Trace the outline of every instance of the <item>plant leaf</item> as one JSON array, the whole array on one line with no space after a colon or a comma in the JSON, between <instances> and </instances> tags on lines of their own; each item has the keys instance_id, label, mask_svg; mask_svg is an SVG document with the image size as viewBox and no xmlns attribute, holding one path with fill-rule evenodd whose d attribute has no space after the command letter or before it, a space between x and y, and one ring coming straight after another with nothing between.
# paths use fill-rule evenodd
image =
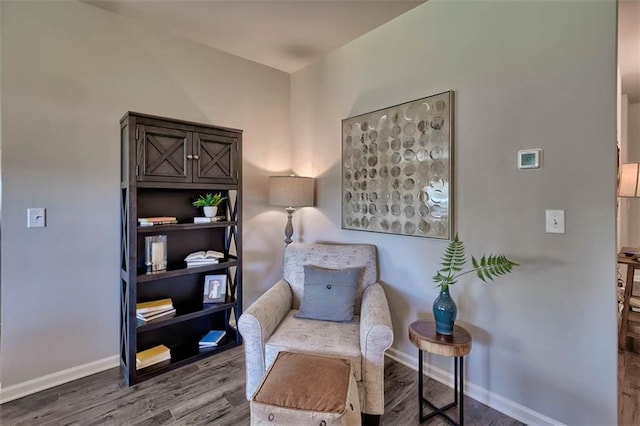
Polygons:
<instances>
[{"instance_id":1,"label":"plant leaf","mask_svg":"<svg viewBox=\"0 0 640 426\"><path fill-rule=\"evenodd\" d=\"M440 271L450 276L455 272L460 272L465 264L466 263L464 246L463 242L459 240L457 233L447 246L443 255L441 263L443 267Z\"/></svg>"},{"instance_id":2,"label":"plant leaf","mask_svg":"<svg viewBox=\"0 0 640 426\"><path fill-rule=\"evenodd\" d=\"M493 280L498 277L511 272L512 267L517 265L516 263L509 260L503 255L494 255L490 254L486 259L484 255L480 262L474 261L474 267L476 270L477 275L482 281Z\"/></svg>"}]
</instances>

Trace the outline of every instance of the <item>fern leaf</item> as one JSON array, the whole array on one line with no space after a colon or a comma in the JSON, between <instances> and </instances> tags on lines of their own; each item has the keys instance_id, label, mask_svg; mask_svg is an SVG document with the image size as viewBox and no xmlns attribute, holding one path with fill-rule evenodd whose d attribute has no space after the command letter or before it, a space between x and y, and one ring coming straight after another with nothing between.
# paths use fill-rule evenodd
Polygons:
<instances>
[{"instance_id":1,"label":"fern leaf","mask_svg":"<svg viewBox=\"0 0 640 426\"><path fill-rule=\"evenodd\" d=\"M453 273L462 271L463 266L466 262L465 255L465 251L463 243L456 235L448 244L443 255L441 264L443 267L440 271L450 275Z\"/></svg>"},{"instance_id":2,"label":"fern leaf","mask_svg":"<svg viewBox=\"0 0 640 426\"><path fill-rule=\"evenodd\" d=\"M487 257L483 256L479 263L475 262L473 263L479 278L484 281L490 280L491 281L498 277L511 272L511 268L517 264L508 259L503 255L493 255L491 254Z\"/></svg>"}]
</instances>

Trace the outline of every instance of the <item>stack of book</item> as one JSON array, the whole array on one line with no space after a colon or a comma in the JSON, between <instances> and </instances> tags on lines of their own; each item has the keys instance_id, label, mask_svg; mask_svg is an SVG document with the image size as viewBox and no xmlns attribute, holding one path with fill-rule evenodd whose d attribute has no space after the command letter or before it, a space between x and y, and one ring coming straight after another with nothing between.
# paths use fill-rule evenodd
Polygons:
<instances>
[{"instance_id":1,"label":"stack of book","mask_svg":"<svg viewBox=\"0 0 640 426\"><path fill-rule=\"evenodd\" d=\"M169 348L164 345L159 345L143 351L136 354L136 368L140 369L163 362L164 361L170 360L171 357Z\"/></svg>"},{"instance_id":2,"label":"stack of book","mask_svg":"<svg viewBox=\"0 0 640 426\"><path fill-rule=\"evenodd\" d=\"M154 217L138 218L139 226L144 227L149 226L169 224L177 224L178 222L176 217L168 216L163 217Z\"/></svg>"},{"instance_id":3,"label":"stack of book","mask_svg":"<svg viewBox=\"0 0 640 426\"><path fill-rule=\"evenodd\" d=\"M211 223L216 222L224 219L224 217L219 216L217 217L194 217L193 220L194 224Z\"/></svg>"},{"instance_id":4,"label":"stack of book","mask_svg":"<svg viewBox=\"0 0 640 426\"><path fill-rule=\"evenodd\" d=\"M224 253L212 250L203 251L205 250L191 253L184 259L187 264L187 267L196 267L209 265L218 263L220 259L224 258Z\"/></svg>"},{"instance_id":5,"label":"stack of book","mask_svg":"<svg viewBox=\"0 0 640 426\"><path fill-rule=\"evenodd\" d=\"M199 342L199 348L207 348L216 347L221 340L225 337L227 331L221 330L210 330Z\"/></svg>"},{"instance_id":6,"label":"stack of book","mask_svg":"<svg viewBox=\"0 0 640 426\"><path fill-rule=\"evenodd\" d=\"M175 316L176 311L170 298L162 299L136 304L136 314L139 324L143 325L158 320L170 318Z\"/></svg>"}]
</instances>

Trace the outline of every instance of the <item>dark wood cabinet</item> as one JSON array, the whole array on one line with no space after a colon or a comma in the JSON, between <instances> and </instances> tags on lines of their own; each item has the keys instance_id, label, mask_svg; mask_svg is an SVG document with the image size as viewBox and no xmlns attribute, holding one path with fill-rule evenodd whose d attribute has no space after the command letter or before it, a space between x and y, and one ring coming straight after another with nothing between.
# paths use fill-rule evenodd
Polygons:
<instances>
[{"instance_id":1,"label":"dark wood cabinet","mask_svg":"<svg viewBox=\"0 0 640 426\"><path fill-rule=\"evenodd\" d=\"M237 171L239 134L228 129L205 128L201 125L170 127L171 123L164 122L151 118L141 118L136 125L135 137L137 144L136 174L138 182L197 183L223 183L236 184L238 180L238 169Z\"/></svg>"},{"instance_id":2,"label":"dark wood cabinet","mask_svg":"<svg viewBox=\"0 0 640 426\"><path fill-rule=\"evenodd\" d=\"M242 310L242 230L241 148L242 132L238 130L128 112L121 121L122 164L121 172L121 369L127 383L131 385L167 371L241 344L241 339L235 325ZM136 303L171 298L177 314L173 317L141 325L136 318ZM145 236L167 235L167 270L148 273L145 264ZM226 199L218 208L219 222L195 224L193 218L202 215L202 211L191 204L199 195L219 191ZM206 275L222 275L226 277L226 300L216 304L203 304L204 283ZM136 353L161 344L170 348L171 361L136 370ZM226 256L216 264L187 268L184 259L191 252L209 249L220 251ZM210 330L226 330L226 336L215 348L199 349L198 341ZM137 218L174 215L179 223L139 228Z\"/></svg>"},{"instance_id":3,"label":"dark wood cabinet","mask_svg":"<svg viewBox=\"0 0 640 426\"><path fill-rule=\"evenodd\" d=\"M237 172L236 165L238 160L237 155L237 149L238 139L231 134L198 132L193 134L193 151L192 174L193 182L227 182L232 184L237 182Z\"/></svg>"},{"instance_id":4,"label":"dark wood cabinet","mask_svg":"<svg viewBox=\"0 0 640 426\"><path fill-rule=\"evenodd\" d=\"M180 182L185 183L190 182L190 176L189 169L191 164L187 158L190 154L192 142L192 133L184 130L141 124L136 125L137 157L136 173L139 181Z\"/></svg>"}]
</instances>

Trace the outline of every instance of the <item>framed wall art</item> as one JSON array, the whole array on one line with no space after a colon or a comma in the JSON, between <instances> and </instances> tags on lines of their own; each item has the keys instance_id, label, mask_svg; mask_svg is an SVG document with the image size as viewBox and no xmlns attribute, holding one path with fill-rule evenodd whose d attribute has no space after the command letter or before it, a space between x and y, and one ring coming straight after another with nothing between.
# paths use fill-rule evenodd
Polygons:
<instances>
[{"instance_id":1,"label":"framed wall art","mask_svg":"<svg viewBox=\"0 0 640 426\"><path fill-rule=\"evenodd\" d=\"M450 239L453 231L452 216L452 178L453 90L342 120L342 228L347 229L444 239Z\"/></svg>"}]
</instances>

